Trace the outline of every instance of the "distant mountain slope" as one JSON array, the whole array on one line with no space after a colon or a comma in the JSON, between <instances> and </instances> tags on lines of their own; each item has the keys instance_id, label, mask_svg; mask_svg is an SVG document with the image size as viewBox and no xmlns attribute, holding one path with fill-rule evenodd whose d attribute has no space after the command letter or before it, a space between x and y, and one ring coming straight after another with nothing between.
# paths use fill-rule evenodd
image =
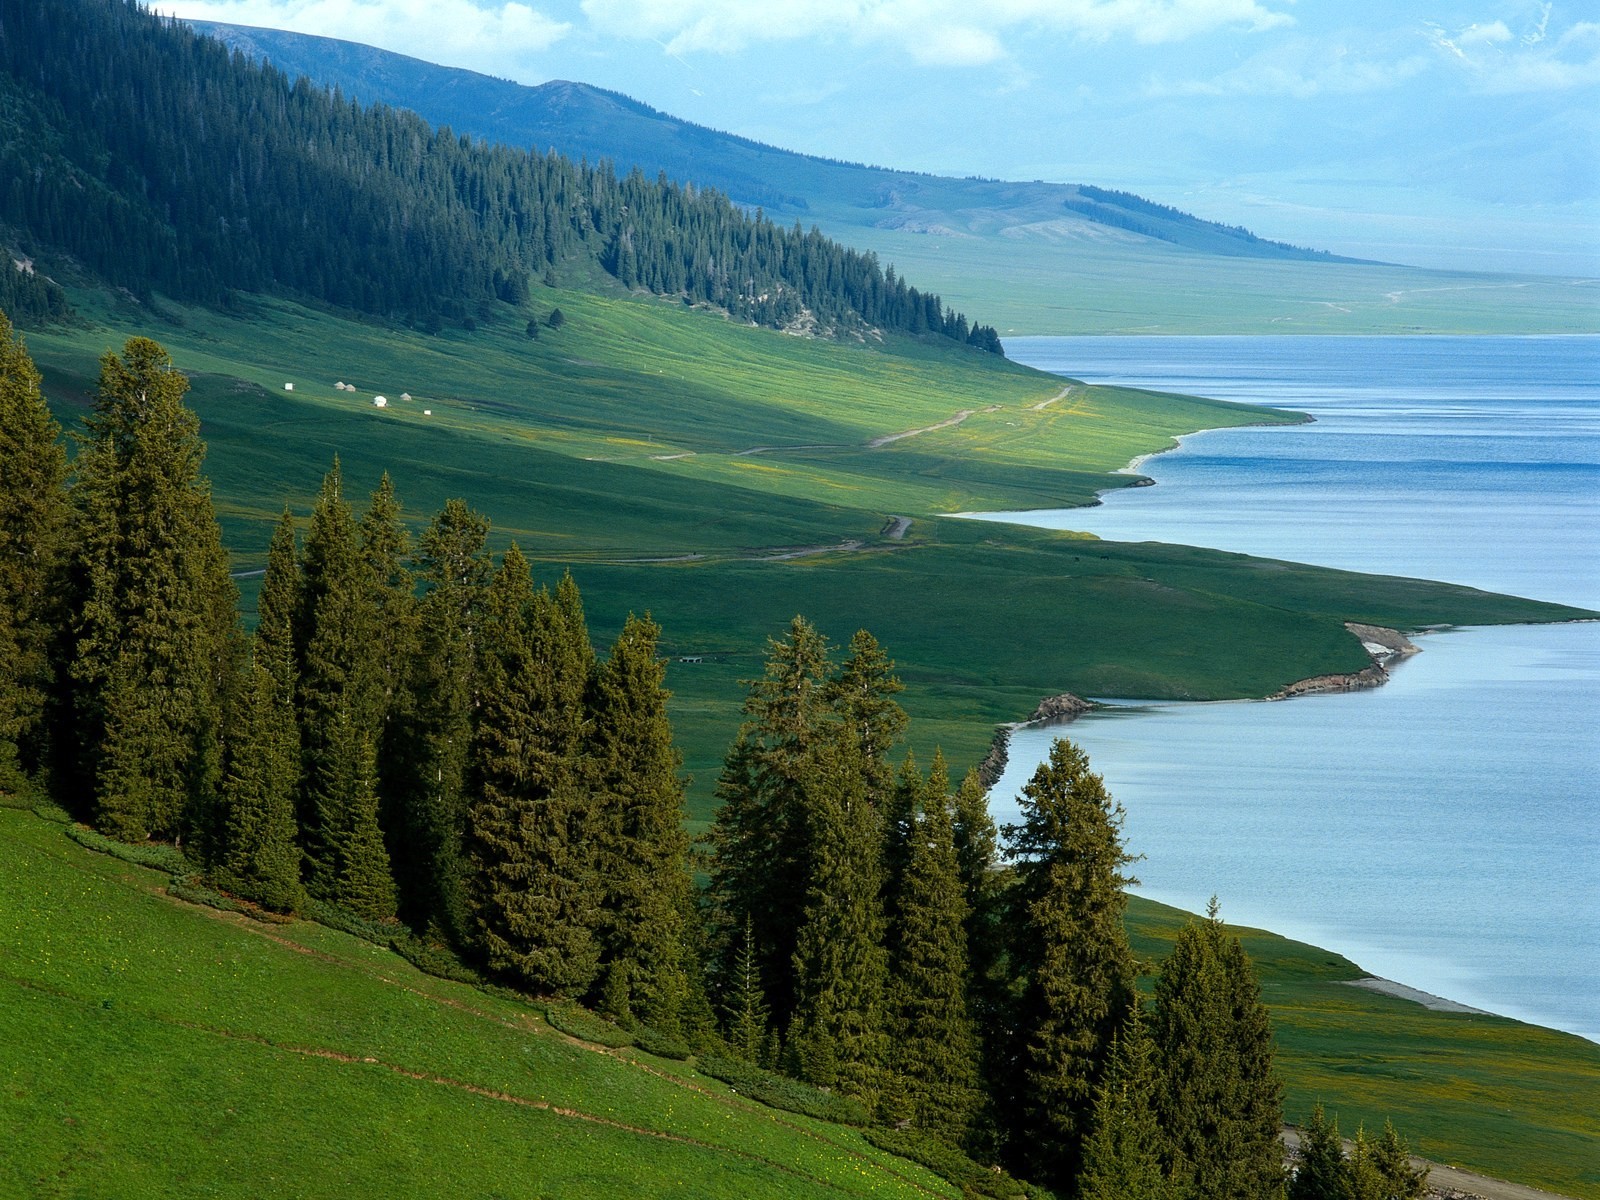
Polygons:
<instances>
[{"instance_id":1,"label":"distant mountain slope","mask_svg":"<svg viewBox=\"0 0 1600 1200\"><path fill-rule=\"evenodd\" d=\"M717 188L742 205L764 208L770 216L870 228L941 234L1030 236L1053 242L1073 239L1154 241L1228 257L1352 262L1323 252L1271 241L1124 193L1083 185L948 178L840 162L786 151L678 119L625 96L581 83L557 81L530 87L349 42L282 31L204 22L190 23L252 58L266 59L291 76L304 75L360 100L405 108L460 133L590 160L611 159L620 172L637 165L647 173Z\"/></svg>"}]
</instances>

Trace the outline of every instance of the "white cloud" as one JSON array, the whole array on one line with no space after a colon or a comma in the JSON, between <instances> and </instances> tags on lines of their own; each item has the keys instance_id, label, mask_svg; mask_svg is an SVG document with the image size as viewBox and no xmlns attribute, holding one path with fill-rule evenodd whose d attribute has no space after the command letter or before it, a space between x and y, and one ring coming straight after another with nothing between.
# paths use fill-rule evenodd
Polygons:
<instances>
[{"instance_id":1,"label":"white cloud","mask_svg":"<svg viewBox=\"0 0 1600 1200\"><path fill-rule=\"evenodd\" d=\"M1425 29L1428 40L1447 64L1464 73L1470 84L1478 90L1495 94L1571 90L1600 84L1600 22L1576 22L1557 32L1550 29L1552 5L1541 5L1538 20L1518 37L1502 20L1476 23L1454 31L1432 24Z\"/></svg>"},{"instance_id":2,"label":"white cloud","mask_svg":"<svg viewBox=\"0 0 1600 1200\"><path fill-rule=\"evenodd\" d=\"M982 66L1008 57L1007 40L1044 32L1099 42L1121 37L1143 43L1173 42L1221 30L1259 31L1292 23L1292 18L1266 0L770 0L756 5L748 0L583 0L582 7L596 31L616 36L659 39L673 53L705 52L732 53L761 42L835 38L892 45L923 65Z\"/></svg>"},{"instance_id":3,"label":"white cloud","mask_svg":"<svg viewBox=\"0 0 1600 1200\"><path fill-rule=\"evenodd\" d=\"M445 65L462 66L515 78L528 75L528 60L569 34L572 25L552 18L523 2L476 3L471 0L155 0L153 7L161 13L185 18L281 29L360 42Z\"/></svg>"}]
</instances>

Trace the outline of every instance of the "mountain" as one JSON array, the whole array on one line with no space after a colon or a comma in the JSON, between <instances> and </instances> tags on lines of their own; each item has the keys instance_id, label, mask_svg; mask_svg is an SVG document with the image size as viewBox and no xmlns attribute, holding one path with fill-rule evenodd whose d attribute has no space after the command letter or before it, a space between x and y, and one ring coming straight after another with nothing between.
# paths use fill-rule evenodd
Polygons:
<instances>
[{"instance_id":1,"label":"mountain","mask_svg":"<svg viewBox=\"0 0 1600 1200\"><path fill-rule=\"evenodd\" d=\"M531 280L565 274L703 305L757 325L833 335L892 332L951 340L999 353L998 337L882 268L875 258L739 209L718 192L577 163L558 153L533 153L458 137L405 110L352 103L309 82L229 52L218 42L121 0L64 0L47 13L22 0L0 0L0 124L9 129L0 153L0 230L18 249L17 272L34 252L70 258L104 281L142 294L231 307L238 293L274 293L404 321L436 331L448 320L471 330L500 304L526 305ZM73 70L39 70L39 64L70 63Z\"/></svg>"},{"instance_id":2,"label":"mountain","mask_svg":"<svg viewBox=\"0 0 1600 1200\"><path fill-rule=\"evenodd\" d=\"M1051 240L1108 237L1155 241L1216 256L1354 263L1324 252L1271 241L1124 193L1086 185L949 178L843 162L790 152L675 118L619 93L561 80L530 87L357 44L285 31L194 21L195 27L251 58L268 61L290 76L302 75L364 102L405 108L454 131L516 146L556 150L574 159L611 160L621 172L632 167L724 191L735 203L786 219L876 229L959 235L1023 234Z\"/></svg>"}]
</instances>

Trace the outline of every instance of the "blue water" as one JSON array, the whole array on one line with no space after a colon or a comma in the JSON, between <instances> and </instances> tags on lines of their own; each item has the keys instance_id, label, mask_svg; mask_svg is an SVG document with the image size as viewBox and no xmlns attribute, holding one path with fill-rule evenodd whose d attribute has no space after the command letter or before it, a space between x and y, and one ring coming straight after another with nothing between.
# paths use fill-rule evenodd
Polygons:
<instances>
[{"instance_id":1,"label":"blue water","mask_svg":"<svg viewBox=\"0 0 1600 1200\"><path fill-rule=\"evenodd\" d=\"M1332 947L1377 974L1481 1008L1600 1039L1600 623L1434 632L1384 689L1275 703L1131 704L1069 727L1128 814L1125 832L1146 896L1196 910L1215 892L1227 917ZM1106 537L1204 545L1361 570L1427 577L1600 608L1600 338L1087 338L1010 340L1012 357L1092 382L1117 382L1295 408L1317 416L1314 426L1208 432L1140 465L1158 486L1113 493L1102 507L1010 518L1092 531ZM1014 737L1010 768L992 795L997 820L1015 819L1015 794L1061 730L1025 729Z\"/></svg>"}]
</instances>

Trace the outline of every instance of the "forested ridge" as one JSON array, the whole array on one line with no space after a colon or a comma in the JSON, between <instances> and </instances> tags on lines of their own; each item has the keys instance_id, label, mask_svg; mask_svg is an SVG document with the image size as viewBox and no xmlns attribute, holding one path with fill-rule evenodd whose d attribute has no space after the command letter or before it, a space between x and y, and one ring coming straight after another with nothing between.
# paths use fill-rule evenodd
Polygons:
<instances>
[{"instance_id":1,"label":"forested ridge","mask_svg":"<svg viewBox=\"0 0 1600 1200\"><path fill-rule=\"evenodd\" d=\"M302 914L399 945L435 970L592 1005L666 1054L697 1054L699 1067L773 1102L868 1126L875 1143L933 1166L976 1194L1017 1198L1042 1192L971 1163L1001 1164L1059 1193L1100 1199L1277 1200L1413 1200L1422 1187L1397 1134L1358 1140L1348 1162L1322 1117L1291 1183L1279 1143L1282 1108L1268 1017L1250 960L1214 912L1182 930L1146 1001L1127 936L1122 812L1079 749L1061 739L1023 790L1019 825L997 831L975 771L954 785L939 753L926 770L900 748L908 729L892 659L866 630L840 650L801 616L772 641L717 784L720 807L702 861L690 849L655 622L631 615L605 656L594 649L573 577L540 585L514 543L497 561L487 550L488 519L452 499L415 535L387 474L358 514L335 459L306 520L286 509L271 539L254 633L243 632L206 479L198 420L183 402L188 382L157 342L136 337L101 359L97 402L71 466L26 348L0 316L0 792L45 791L112 843L177 845L199 869L187 897L256 914Z\"/></svg>"},{"instance_id":2,"label":"forested ridge","mask_svg":"<svg viewBox=\"0 0 1600 1200\"><path fill-rule=\"evenodd\" d=\"M235 292L277 292L432 327L444 320L471 322L484 306L525 301L530 279L577 261L591 261L625 285L716 307L760 325L786 327L802 320L828 333L880 330L949 338L999 353L998 337L882 268L875 257L741 211L717 192L593 165L474 142L403 111L361 105L228 51L219 43L125 0L0 0L0 128L0 220L19 251L67 253L104 280L145 296L157 291L190 302L226 306Z\"/></svg>"}]
</instances>

